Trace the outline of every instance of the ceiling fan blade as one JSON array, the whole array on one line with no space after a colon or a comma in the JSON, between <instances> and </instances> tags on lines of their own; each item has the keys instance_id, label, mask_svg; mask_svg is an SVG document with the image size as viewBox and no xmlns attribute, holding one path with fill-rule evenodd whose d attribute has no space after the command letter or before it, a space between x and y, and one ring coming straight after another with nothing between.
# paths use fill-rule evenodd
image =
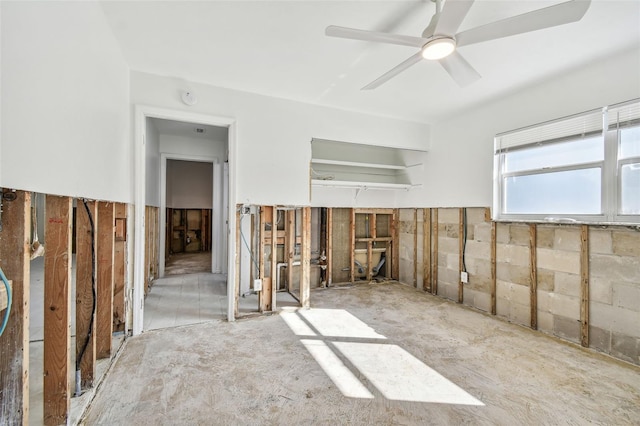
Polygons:
<instances>
[{"instance_id":1,"label":"ceiling fan blade","mask_svg":"<svg viewBox=\"0 0 640 426\"><path fill-rule=\"evenodd\" d=\"M434 34L437 35L444 35L451 36L455 35L475 0L447 0L439 17Z\"/></svg>"},{"instance_id":2,"label":"ceiling fan blade","mask_svg":"<svg viewBox=\"0 0 640 426\"><path fill-rule=\"evenodd\" d=\"M363 87L361 90L368 90L375 89L389 80L422 60L421 52L418 53L410 57L374 81Z\"/></svg>"},{"instance_id":3,"label":"ceiling fan blade","mask_svg":"<svg viewBox=\"0 0 640 426\"><path fill-rule=\"evenodd\" d=\"M476 43L510 36L578 21L584 16L590 5L590 0L573 0L523 14L508 18L471 29L455 35L458 47Z\"/></svg>"},{"instance_id":4,"label":"ceiling fan blade","mask_svg":"<svg viewBox=\"0 0 640 426\"><path fill-rule=\"evenodd\" d=\"M415 47L421 47L428 41L420 37L406 36L380 32L363 30L337 26L328 26L324 33L328 36L359 40L385 43Z\"/></svg>"},{"instance_id":5,"label":"ceiling fan blade","mask_svg":"<svg viewBox=\"0 0 640 426\"><path fill-rule=\"evenodd\" d=\"M482 77L480 75L457 51L438 61L460 87L464 87L476 81Z\"/></svg>"}]
</instances>

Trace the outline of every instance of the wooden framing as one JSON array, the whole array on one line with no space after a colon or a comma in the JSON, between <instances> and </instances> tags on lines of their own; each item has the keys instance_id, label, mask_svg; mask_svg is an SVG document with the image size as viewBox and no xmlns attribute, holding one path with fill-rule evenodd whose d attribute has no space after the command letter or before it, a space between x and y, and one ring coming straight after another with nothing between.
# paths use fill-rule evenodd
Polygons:
<instances>
[{"instance_id":1,"label":"wooden framing","mask_svg":"<svg viewBox=\"0 0 640 426\"><path fill-rule=\"evenodd\" d=\"M302 207L302 228L303 226L302 234L301 265L300 298L301 307L307 309L310 307L310 261L311 255L310 251L311 241L311 207Z\"/></svg>"},{"instance_id":2,"label":"wooden framing","mask_svg":"<svg viewBox=\"0 0 640 426\"><path fill-rule=\"evenodd\" d=\"M497 280L497 262L496 258L497 246L497 223L492 221L491 224L491 273L490 292L491 314L496 316L497 310L497 300L496 296Z\"/></svg>"},{"instance_id":3,"label":"wooden framing","mask_svg":"<svg viewBox=\"0 0 640 426\"><path fill-rule=\"evenodd\" d=\"M45 235L44 274L44 352L43 419L45 425L54 425L67 424L69 419L71 393L69 375L71 368L71 334L70 330L71 318L71 285L72 199L68 197L60 197L48 195L46 199L45 217L46 231ZM78 210L84 211L84 206L79 202Z\"/></svg>"},{"instance_id":4,"label":"wooden framing","mask_svg":"<svg viewBox=\"0 0 640 426\"><path fill-rule=\"evenodd\" d=\"M145 246L144 261L145 268L144 271L144 292L145 298L149 291L150 282L151 248L150 234L151 230L151 214L150 216L151 206L145 206L145 223L144 227L145 231L144 248Z\"/></svg>"},{"instance_id":5,"label":"wooden framing","mask_svg":"<svg viewBox=\"0 0 640 426\"><path fill-rule=\"evenodd\" d=\"M414 230L413 249L414 268L413 271L413 287L417 289L418 267L418 213L417 215L418 209L414 208L413 222L414 222L413 226Z\"/></svg>"},{"instance_id":6,"label":"wooden framing","mask_svg":"<svg viewBox=\"0 0 640 426\"><path fill-rule=\"evenodd\" d=\"M2 229L0 233L0 265L7 279L12 281L12 307L6 328L0 339L0 389L2 393L0 400L0 422L13 425L28 424L29 406L29 291L30 269L30 228L31 193L23 191L14 192L3 190L0 194L7 192L11 199L2 199Z\"/></svg>"},{"instance_id":7,"label":"wooden framing","mask_svg":"<svg viewBox=\"0 0 640 426\"><path fill-rule=\"evenodd\" d=\"M114 273L113 298L113 332L124 332L126 320L125 307L126 260L126 233L127 205L123 203L115 203L114 209L115 223L114 254L113 275Z\"/></svg>"},{"instance_id":8,"label":"wooden framing","mask_svg":"<svg viewBox=\"0 0 640 426\"><path fill-rule=\"evenodd\" d=\"M328 288L332 283L332 278L333 270L332 266L333 258L333 208L327 208L327 251L326 255L327 259L326 282Z\"/></svg>"},{"instance_id":9,"label":"wooden framing","mask_svg":"<svg viewBox=\"0 0 640 426\"><path fill-rule=\"evenodd\" d=\"M296 214L296 210L288 210L286 213L286 221L285 230L286 228L285 254L287 265L287 289L290 289L290 286L293 281L293 265L295 253L296 235L296 223L295 218Z\"/></svg>"},{"instance_id":10,"label":"wooden framing","mask_svg":"<svg viewBox=\"0 0 640 426\"><path fill-rule=\"evenodd\" d=\"M96 355L97 359L107 358L111 356L113 327L113 304L114 282L114 255L115 233L115 207L113 203L103 202L98 202L98 209L97 262L97 296L96 319Z\"/></svg>"},{"instance_id":11,"label":"wooden framing","mask_svg":"<svg viewBox=\"0 0 640 426\"><path fill-rule=\"evenodd\" d=\"M266 282L271 279L265 276L265 245L267 244L266 235L266 223L271 222L271 218L266 216L271 212L271 208L266 206L260 206L259 223L260 223L259 228L260 241L259 248L259 262L260 278L262 281L262 289L259 294L259 312L271 311L271 304L269 299L271 295L271 290L270 283Z\"/></svg>"},{"instance_id":12,"label":"wooden framing","mask_svg":"<svg viewBox=\"0 0 640 426\"><path fill-rule=\"evenodd\" d=\"M234 302L234 318L239 315L239 304L240 282L240 276L241 268L240 270L241 248L241 213L242 205L236 205L236 219L235 223L236 227L235 232L235 251L234 255L235 263L234 288L233 294ZM251 270L254 268L251 266Z\"/></svg>"},{"instance_id":13,"label":"wooden framing","mask_svg":"<svg viewBox=\"0 0 640 426\"><path fill-rule=\"evenodd\" d=\"M279 284L276 280L277 276L277 243L278 239L277 237L278 233L277 226L277 208L275 207L271 207L271 229L272 229L270 242L271 248L271 260L270 275L271 289L270 287L271 294L270 298L271 302L271 311L277 311L277 297L276 299L277 288Z\"/></svg>"},{"instance_id":14,"label":"wooden framing","mask_svg":"<svg viewBox=\"0 0 640 426\"><path fill-rule=\"evenodd\" d=\"M350 210L350 249L349 253L350 259L350 282L353 283L355 282L355 238L356 231L355 233L356 219L356 211L353 207Z\"/></svg>"},{"instance_id":15,"label":"wooden framing","mask_svg":"<svg viewBox=\"0 0 640 426\"><path fill-rule=\"evenodd\" d=\"M537 224L529 224L529 231L530 269L530 325L532 329L537 330L537 249Z\"/></svg>"},{"instance_id":16,"label":"wooden framing","mask_svg":"<svg viewBox=\"0 0 640 426\"><path fill-rule=\"evenodd\" d=\"M81 384L82 389L92 388L95 377L96 345L96 328L94 298L95 285L94 266L95 260L92 255L92 246L97 249L97 235L98 213L96 201L86 201L91 215L90 220L82 200L78 200L78 205L76 211L76 359L80 358ZM92 238L91 225L92 220L96 230ZM85 347L84 352L81 357L81 353Z\"/></svg>"},{"instance_id":17,"label":"wooden framing","mask_svg":"<svg viewBox=\"0 0 640 426\"><path fill-rule=\"evenodd\" d=\"M459 266L458 281L459 279L458 288L458 298L457 303L463 303L464 291L464 284L461 276L464 269L464 263L463 259L464 253L464 238L465 228L464 220L465 208L459 208Z\"/></svg>"},{"instance_id":18,"label":"wooden framing","mask_svg":"<svg viewBox=\"0 0 640 426\"><path fill-rule=\"evenodd\" d=\"M584 347L589 347L589 299L590 301L589 289L589 229L587 225L581 225L580 232L581 237L580 256L581 291L580 319L581 325L581 345Z\"/></svg>"},{"instance_id":19,"label":"wooden framing","mask_svg":"<svg viewBox=\"0 0 640 426\"><path fill-rule=\"evenodd\" d=\"M391 230L390 228L392 239L392 266L391 264L392 277L395 281L399 279L399 240L399 229L398 225L399 211L398 209L393 209L392 213Z\"/></svg>"},{"instance_id":20,"label":"wooden framing","mask_svg":"<svg viewBox=\"0 0 640 426\"><path fill-rule=\"evenodd\" d=\"M432 278L433 282L432 287L432 294L437 296L438 292L438 209L434 208L432 215L432 222L433 230L432 234L433 238L433 254L432 271L433 269Z\"/></svg>"},{"instance_id":21,"label":"wooden framing","mask_svg":"<svg viewBox=\"0 0 640 426\"><path fill-rule=\"evenodd\" d=\"M431 292L432 285L431 282L431 209L425 207L423 210L423 284L422 288L424 291Z\"/></svg>"}]
</instances>

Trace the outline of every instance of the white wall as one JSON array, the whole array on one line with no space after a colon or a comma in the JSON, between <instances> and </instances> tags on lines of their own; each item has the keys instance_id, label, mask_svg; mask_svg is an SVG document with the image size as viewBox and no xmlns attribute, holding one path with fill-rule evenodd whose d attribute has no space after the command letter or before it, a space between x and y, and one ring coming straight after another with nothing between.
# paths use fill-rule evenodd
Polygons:
<instances>
[{"instance_id":1,"label":"white wall","mask_svg":"<svg viewBox=\"0 0 640 426\"><path fill-rule=\"evenodd\" d=\"M146 188L145 187L146 206L160 207L160 169L161 165L160 148L160 137L157 129L151 120L146 120L145 149L145 180Z\"/></svg>"},{"instance_id":2,"label":"white wall","mask_svg":"<svg viewBox=\"0 0 640 426\"><path fill-rule=\"evenodd\" d=\"M213 163L171 160L167 160L167 207L172 208L183 208L212 209L213 179Z\"/></svg>"},{"instance_id":3,"label":"white wall","mask_svg":"<svg viewBox=\"0 0 640 426\"><path fill-rule=\"evenodd\" d=\"M93 2L2 2L1 23L1 84L2 88L1 111L2 116L0 173L0 186L47 193L126 202L132 201L132 157L129 128L130 111L129 96L129 71L118 45L107 24L100 5Z\"/></svg>"},{"instance_id":4,"label":"white wall","mask_svg":"<svg viewBox=\"0 0 640 426\"><path fill-rule=\"evenodd\" d=\"M135 71L131 73L131 103L172 109L185 110L216 116L236 118L237 122L237 202L251 204L309 205L309 163L311 156L310 142L313 137L318 138L422 149L427 149L429 145L429 128L426 124L416 123L340 110L193 83L188 86L198 96L198 104L189 108L180 101L180 92L186 88L184 81ZM370 205L388 206L391 201L388 194L382 194L371 201Z\"/></svg>"},{"instance_id":5,"label":"white wall","mask_svg":"<svg viewBox=\"0 0 640 426\"><path fill-rule=\"evenodd\" d=\"M423 187L398 195L399 207L488 207L492 205L493 165L493 137L499 133L640 97L640 49L615 54L606 60L602 59L508 96L497 101L480 106L460 116L433 126L431 150L425 154L424 169L416 174Z\"/></svg>"}]
</instances>

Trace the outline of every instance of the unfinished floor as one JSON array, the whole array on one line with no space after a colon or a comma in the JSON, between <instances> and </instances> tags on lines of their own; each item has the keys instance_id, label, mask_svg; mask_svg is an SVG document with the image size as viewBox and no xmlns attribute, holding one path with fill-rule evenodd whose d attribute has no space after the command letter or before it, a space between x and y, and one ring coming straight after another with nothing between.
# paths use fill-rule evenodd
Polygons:
<instances>
[{"instance_id":1,"label":"unfinished floor","mask_svg":"<svg viewBox=\"0 0 640 426\"><path fill-rule=\"evenodd\" d=\"M443 300L394 282L313 290L311 310L285 310L279 315L265 316L229 323L221 321L147 332L141 336L129 339L84 419L85 424L193 425L198 424L586 424L636 424L640 416L640 372L639 368Z\"/></svg>"}]
</instances>

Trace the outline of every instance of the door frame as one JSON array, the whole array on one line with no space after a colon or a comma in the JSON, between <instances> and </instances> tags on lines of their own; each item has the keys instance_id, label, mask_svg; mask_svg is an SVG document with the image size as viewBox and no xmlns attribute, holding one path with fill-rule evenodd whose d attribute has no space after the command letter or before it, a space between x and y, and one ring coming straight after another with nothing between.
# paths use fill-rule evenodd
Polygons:
<instances>
[{"instance_id":1,"label":"door frame","mask_svg":"<svg viewBox=\"0 0 640 426\"><path fill-rule=\"evenodd\" d=\"M227 235L235 228L235 216L237 174L237 122L235 118L209 115L200 113L162 108L139 104L135 105L134 120L135 125L134 134L133 160L135 217L134 222L134 240L132 249L134 253L132 296L132 334L137 335L143 333L144 317L144 271L145 259L144 252L146 189L146 154L145 147L147 118L155 118L210 125L228 128L228 152L229 174L228 189L229 205ZM227 303L227 321L235 321L233 300L235 269L235 238L227 238Z\"/></svg>"}]
</instances>

